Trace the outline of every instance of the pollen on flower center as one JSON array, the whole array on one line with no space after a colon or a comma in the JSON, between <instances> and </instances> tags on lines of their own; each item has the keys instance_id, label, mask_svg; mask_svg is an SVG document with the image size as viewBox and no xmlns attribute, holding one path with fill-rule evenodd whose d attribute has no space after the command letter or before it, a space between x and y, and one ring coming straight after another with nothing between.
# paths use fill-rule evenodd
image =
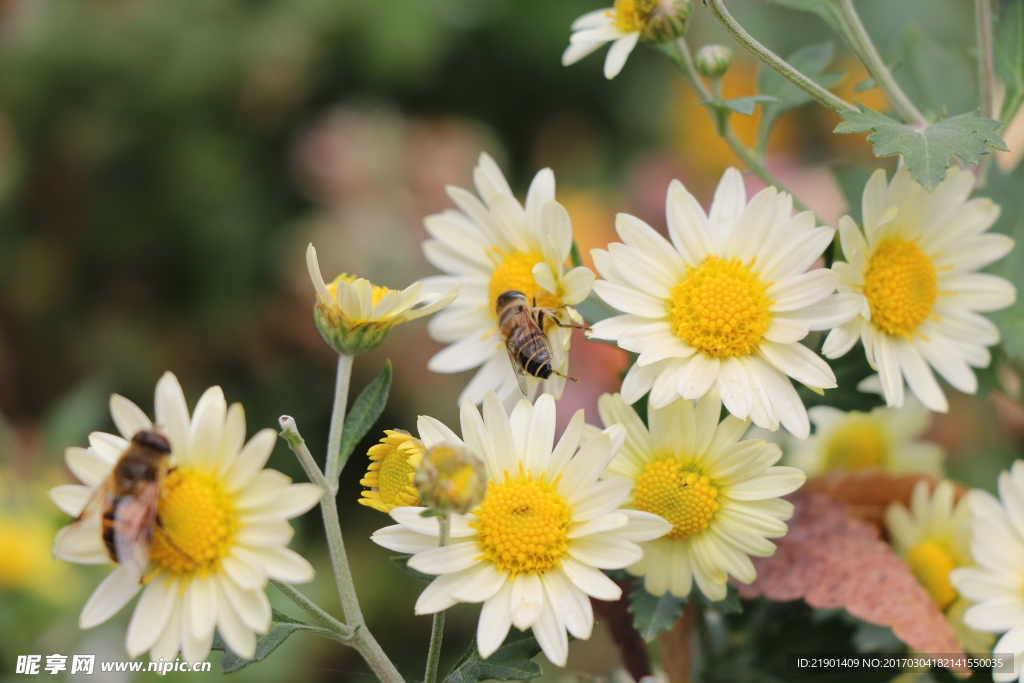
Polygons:
<instances>
[{"instance_id":1,"label":"pollen on flower center","mask_svg":"<svg viewBox=\"0 0 1024 683\"><path fill-rule=\"evenodd\" d=\"M156 566L175 574L198 573L201 577L216 569L220 561L228 552L238 526L236 511L231 497L214 475L191 469L179 468L169 474L162 485L158 511L160 526L155 530L150 553L151 560Z\"/></svg>"},{"instance_id":2,"label":"pollen on flower center","mask_svg":"<svg viewBox=\"0 0 1024 683\"><path fill-rule=\"evenodd\" d=\"M633 505L636 509L661 516L673 525L673 529L665 537L672 539L682 539L707 528L713 516L720 506L717 501L718 491L710 482L707 477L686 469L672 457L648 463L638 478Z\"/></svg>"},{"instance_id":3,"label":"pollen on flower center","mask_svg":"<svg viewBox=\"0 0 1024 683\"><path fill-rule=\"evenodd\" d=\"M902 239L888 239L875 248L864 274L863 292L869 303L873 323L887 333L909 338L911 333L928 317L932 310L938 295L937 271L930 258L915 243Z\"/></svg>"},{"instance_id":4,"label":"pollen on flower center","mask_svg":"<svg viewBox=\"0 0 1024 683\"><path fill-rule=\"evenodd\" d=\"M571 508L551 484L547 483L542 476L537 480L527 476L499 484L492 481L484 498L476 512L480 523L472 525L478 529L478 540L485 558L494 564L500 572L509 574L513 580L518 573L542 573L558 566L567 552L568 544L567 532Z\"/></svg>"},{"instance_id":5,"label":"pollen on flower center","mask_svg":"<svg viewBox=\"0 0 1024 683\"><path fill-rule=\"evenodd\" d=\"M950 583L949 576L952 571L957 565L950 553L938 543L930 540L925 540L912 547L905 557L906 562L919 582L923 585L939 608L942 611L956 599L957 593Z\"/></svg>"},{"instance_id":6,"label":"pollen on flower center","mask_svg":"<svg viewBox=\"0 0 1024 683\"><path fill-rule=\"evenodd\" d=\"M717 358L747 355L754 351L771 323L770 304L766 292L766 285L760 281L759 275L737 259L727 261L711 254L698 268L688 267L687 276L672 289L668 313L673 332L681 339L710 357Z\"/></svg>"},{"instance_id":7,"label":"pollen on flower center","mask_svg":"<svg viewBox=\"0 0 1024 683\"><path fill-rule=\"evenodd\" d=\"M660 0L614 0L614 18L613 22L615 26L626 32L631 32L643 30L650 15L659 4Z\"/></svg>"},{"instance_id":8,"label":"pollen on flower center","mask_svg":"<svg viewBox=\"0 0 1024 683\"><path fill-rule=\"evenodd\" d=\"M537 283L532 272L533 267L544 260L541 256L527 252L516 252L508 254L496 249L497 262L492 274L489 287L489 302L491 314L496 316L494 305L500 295L513 290L522 292L530 303L539 307L558 308L562 302L554 295L541 288Z\"/></svg>"},{"instance_id":9,"label":"pollen on flower center","mask_svg":"<svg viewBox=\"0 0 1024 683\"><path fill-rule=\"evenodd\" d=\"M888 458L887 441L876 424L868 420L851 420L849 423L838 429L829 439L824 448L825 460L827 469L840 468L852 471L882 466Z\"/></svg>"}]
</instances>

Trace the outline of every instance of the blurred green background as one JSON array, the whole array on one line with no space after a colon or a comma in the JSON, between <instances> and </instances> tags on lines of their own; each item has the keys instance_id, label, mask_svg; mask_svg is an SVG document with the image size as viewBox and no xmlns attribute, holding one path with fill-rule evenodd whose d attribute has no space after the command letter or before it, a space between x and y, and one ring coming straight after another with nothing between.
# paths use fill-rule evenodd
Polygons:
<instances>
[{"instance_id":1,"label":"blurred green background","mask_svg":"<svg viewBox=\"0 0 1024 683\"><path fill-rule=\"evenodd\" d=\"M421 256L422 217L449 207L444 185L468 186L480 150L494 154L519 192L541 167L552 166L584 252L613 240L613 213L626 210L662 229L665 189L677 176L706 200L724 167L736 163L689 92L657 51L640 47L614 82L602 78L603 51L568 69L559 64L573 18L602 5L590 0L1 0L0 5L0 680L13 679L17 654L90 653L121 660L129 609L94 631L78 631L77 612L107 569L54 564L48 553L53 531L67 521L44 496L49 486L70 481L61 453L93 430L112 430L105 401L116 390L151 412L154 383L166 369L178 374L191 404L212 383L246 406L250 434L292 414L316 453L324 449L335 361L311 325L312 290L302 261L306 243L315 242L326 278L345 270L395 288L434 272ZM974 108L971 6L955 1L865 0L857 4L880 47L900 65L896 73L926 108L957 113ZM421 677L431 619L411 616L421 586L398 570L367 536L389 520L356 502L364 460L357 453L344 475L340 506L356 577L371 629L411 681ZM844 190L858 196L849 168L876 165L862 136L832 136L833 114L807 106L786 116L772 137L770 164L820 216L833 222L845 210ZM457 425L455 398L469 376L433 376L424 365L438 348L419 321L395 329L383 347L357 360L353 384L361 389L391 357L396 368L391 402L379 426L412 428L420 412ZM992 487L995 473L1014 455L1011 438L1023 422L1015 406L960 400L933 432L952 452L951 470L971 484ZM358 656L334 643L299 634L263 663L233 675L239 680L372 680ZM743 24L781 54L834 37L818 19L753 0L729 3ZM615 390L626 359L613 348L579 341L573 350L586 381L567 391L560 413L595 405L598 393ZM311 558L320 573L307 594L338 612L317 512L298 520L294 547ZM619 664L601 626L590 642L574 644L568 669L607 677ZM460 605L449 619L442 671L462 653L473 634L478 607ZM756 69L740 55L724 83L727 97L753 93ZM689 38L692 47L728 39L698 5ZM847 72L837 90L850 98L865 72L840 48L833 68ZM301 480L301 471L282 442L269 464ZM750 140L757 120L736 116L740 135ZM884 106L877 90L855 95L870 106ZM271 588L276 608L301 616ZM926 69L915 61L922 52L934 56ZM549 681L564 675L545 663Z\"/></svg>"}]
</instances>

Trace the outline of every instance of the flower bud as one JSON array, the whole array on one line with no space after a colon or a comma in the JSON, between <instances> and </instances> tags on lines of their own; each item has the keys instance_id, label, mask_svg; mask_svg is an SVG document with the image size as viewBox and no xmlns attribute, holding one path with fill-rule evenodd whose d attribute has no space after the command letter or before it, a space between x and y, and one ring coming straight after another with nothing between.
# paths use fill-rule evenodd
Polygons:
<instances>
[{"instance_id":1,"label":"flower bud","mask_svg":"<svg viewBox=\"0 0 1024 683\"><path fill-rule=\"evenodd\" d=\"M684 36L686 33L693 5L691 0L658 0L652 3L648 0L648 4L653 4L646 19L641 35L641 39L652 44L663 44ZM637 4L642 4L645 0L636 0Z\"/></svg>"},{"instance_id":2,"label":"flower bud","mask_svg":"<svg viewBox=\"0 0 1024 683\"><path fill-rule=\"evenodd\" d=\"M452 444L441 444L427 450L415 475L414 484L424 505L433 510L463 514L475 508L485 495L487 479L482 461L463 447Z\"/></svg>"},{"instance_id":3,"label":"flower bud","mask_svg":"<svg viewBox=\"0 0 1024 683\"><path fill-rule=\"evenodd\" d=\"M415 473L422 460L425 449L422 442L403 430L385 430L385 436L380 442L369 449L368 454L371 461L366 475L359 483L369 489L361 493L360 503L386 513L397 507L418 505L421 501L413 484Z\"/></svg>"},{"instance_id":4,"label":"flower bud","mask_svg":"<svg viewBox=\"0 0 1024 683\"><path fill-rule=\"evenodd\" d=\"M725 74L732 62L732 51L726 46L715 44L700 47L694 55L694 62L697 72L701 75L708 78L720 78Z\"/></svg>"}]
</instances>

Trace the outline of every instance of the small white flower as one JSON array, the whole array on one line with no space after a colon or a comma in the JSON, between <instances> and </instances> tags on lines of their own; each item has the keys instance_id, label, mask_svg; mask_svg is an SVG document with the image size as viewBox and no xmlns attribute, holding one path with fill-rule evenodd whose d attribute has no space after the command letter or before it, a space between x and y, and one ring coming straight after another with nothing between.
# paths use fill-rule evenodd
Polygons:
<instances>
[{"instance_id":1,"label":"small white flower","mask_svg":"<svg viewBox=\"0 0 1024 683\"><path fill-rule=\"evenodd\" d=\"M750 423L729 415L719 423L722 402L714 388L698 401L678 400L663 408L648 410L649 428L619 395L603 394L598 404L604 425L622 424L626 430L626 440L617 458L608 466L608 476L625 477L632 483L628 507L659 515L673 524L671 531L662 538L643 543L644 557L627 568L633 575L644 576L646 590L653 595L689 596L693 581L710 600L724 600L729 575L749 584L756 578L756 571L748 556L767 557L774 553L776 546L766 539L785 536L794 505L779 498L798 489L806 479L804 473L794 467L774 466L782 456L778 446L761 440L741 440Z\"/></svg>"},{"instance_id":2,"label":"small white flower","mask_svg":"<svg viewBox=\"0 0 1024 683\"><path fill-rule=\"evenodd\" d=\"M856 411L845 412L829 406L816 406L809 409L810 420L815 426L815 433L805 441L793 439L787 462L813 476L835 469L853 471L877 468L896 474L920 472L939 476L943 475L943 462L944 452L941 446L933 442L919 439L931 423L932 413L917 401L911 398L902 408L878 407L867 413Z\"/></svg>"},{"instance_id":3,"label":"small white flower","mask_svg":"<svg viewBox=\"0 0 1024 683\"><path fill-rule=\"evenodd\" d=\"M532 181L524 206L518 202L493 158L482 153L473 177L480 199L460 188L447 187L448 195L460 210L450 210L425 218L424 225L433 238L425 242L422 249L427 260L450 275L428 277L422 282L429 291L443 292L460 285L461 293L453 305L430 320L428 330L434 340L452 344L433 357L427 367L435 372L454 373L482 366L459 397L480 404L487 391L495 391L506 403L523 397L498 326L496 303L499 295L512 290L520 291L536 306L562 310L558 316L563 323L573 322L565 307L581 303L590 293L595 274L584 266L565 271L572 247L572 227L568 213L555 199L555 178L550 169L541 170ZM553 370L567 375L571 330L548 323L545 330L551 345ZM565 378L555 374L542 382L529 380L529 395L534 396L539 388L559 399L564 388Z\"/></svg>"},{"instance_id":4,"label":"small white flower","mask_svg":"<svg viewBox=\"0 0 1024 683\"><path fill-rule=\"evenodd\" d=\"M1016 300L1016 289L1002 277L974 272L1005 256L1013 248L1013 240L1004 235L986 233L999 216L999 207L986 198L967 199L974 186L974 174L952 167L945 179L930 193L913 180L906 168L899 169L887 186L885 170L875 171L863 193L863 233L848 215L840 220L840 239L847 262L836 262L832 269L840 275L839 291L857 296L861 302L860 315L831 332L822 349L827 358L841 357L861 339L869 364L879 372L887 405L899 407L904 401L904 380L920 401L931 410L944 413L948 408L947 400L933 373L932 368L955 388L970 395L977 391L977 380L972 368L987 367L992 360L988 348L999 341L998 327L978 313L1004 309Z\"/></svg>"},{"instance_id":5,"label":"small white flower","mask_svg":"<svg viewBox=\"0 0 1024 683\"><path fill-rule=\"evenodd\" d=\"M286 547L294 532L287 520L305 513L321 499L322 489L312 484L292 484L289 477L264 467L278 436L273 429L263 429L245 444L245 416L240 404L227 405L221 388L212 386L201 397L191 418L179 382L168 372L157 383L155 405L157 427L171 445L170 471L163 484L157 512L161 526L154 534L149 557L150 569L142 581L128 566L119 565L96 589L81 612L79 623L84 630L105 622L142 591L127 631L127 651L133 658L149 650L151 659L173 660L179 652L189 662L202 661L209 654L215 628L235 654L250 659L255 655L256 633L267 633L271 623L271 607L264 590L269 579L298 583L311 581L315 571L306 560ZM49 492L52 499L67 514L78 517L98 486L106 480L136 432L154 429L153 422L132 402L115 394L110 401L111 414L121 436L98 432L89 435L90 448L67 448L66 464L84 485L60 485ZM97 519L94 533L69 535L67 543L60 542L68 527L59 532L56 545L61 559L82 564L104 564L110 562Z\"/></svg>"},{"instance_id":6,"label":"small white flower","mask_svg":"<svg viewBox=\"0 0 1024 683\"><path fill-rule=\"evenodd\" d=\"M623 243L611 243L608 250L592 249L593 260L603 278L593 286L602 299L625 314L596 323L590 336L617 341L620 347L641 355L624 379L621 394L631 404L650 391L650 405L660 409L679 398L696 399L717 385L726 408L735 416L774 431L781 424L798 437L807 438L810 427L806 410L789 377L817 390L837 387L830 366L800 342L811 330L827 330L856 316L860 300L853 294L833 295L839 276L824 268L808 270L832 241L834 229L815 226L815 216L808 211L792 216L792 197L769 186L747 202L742 175L730 167L720 181L709 215L677 180L671 183L666 208L670 242L637 218L620 213L615 226Z\"/></svg>"},{"instance_id":7,"label":"small white flower","mask_svg":"<svg viewBox=\"0 0 1024 683\"><path fill-rule=\"evenodd\" d=\"M403 290L394 290L371 284L368 280L342 273L329 284L324 283L320 270L315 249L311 243L306 252L307 268L316 293L315 320L317 328L326 343L340 353L355 354L367 351L382 343L388 331L396 325L434 313L452 303L458 295L458 284L444 293L424 292L423 283L417 282Z\"/></svg>"},{"instance_id":8,"label":"small white flower","mask_svg":"<svg viewBox=\"0 0 1024 683\"><path fill-rule=\"evenodd\" d=\"M436 517L421 518L422 507L398 507L389 513L400 524L380 529L371 539L390 550L414 554L408 564L413 569L438 576L419 597L414 611L425 615L450 608L458 602L483 603L477 633L479 653L486 658L503 643L511 626L524 630L530 627L549 661L563 667L568 651L567 632L580 639L589 639L594 621L590 599L618 600L622 590L600 570L623 568L638 561L643 554L636 542L655 539L672 528L663 518L644 512L618 509L628 496L631 482L621 477L599 480L627 436L624 428L616 424L580 444L584 428L583 411L578 411L555 444L555 399L544 393L534 405L522 399L509 416L494 392L484 398L483 417L470 400L462 403L461 418L464 441L439 421L421 415L418 424L419 435L427 449L439 444L463 446L483 458L488 479L487 493L473 513L451 515L451 544L438 548L439 527Z\"/></svg>"},{"instance_id":9,"label":"small white flower","mask_svg":"<svg viewBox=\"0 0 1024 683\"><path fill-rule=\"evenodd\" d=\"M993 673L993 679L998 683L1019 679L1024 682L1024 578L1024 462L1017 460L1009 472L1001 473L998 484L1001 501L986 492L973 489L968 495L968 502L973 519L972 526L971 554L976 566L955 569L950 578L954 587L962 596L976 603L965 612L963 619L969 628L988 633L1005 633L991 650L1000 653L1013 653L1015 674Z\"/></svg>"},{"instance_id":10,"label":"small white flower","mask_svg":"<svg viewBox=\"0 0 1024 683\"><path fill-rule=\"evenodd\" d=\"M910 510L895 502L887 509L885 518L892 545L897 554L904 559L915 576L945 615L965 652L981 654L990 651L992 638L969 627L964 623L963 616L972 603L958 594L951 582L951 574L955 568L973 565L970 548L971 540L971 516L969 506L965 498L954 505L955 490L952 481L942 480L929 492L929 483L922 481L918 482L912 494Z\"/></svg>"}]
</instances>

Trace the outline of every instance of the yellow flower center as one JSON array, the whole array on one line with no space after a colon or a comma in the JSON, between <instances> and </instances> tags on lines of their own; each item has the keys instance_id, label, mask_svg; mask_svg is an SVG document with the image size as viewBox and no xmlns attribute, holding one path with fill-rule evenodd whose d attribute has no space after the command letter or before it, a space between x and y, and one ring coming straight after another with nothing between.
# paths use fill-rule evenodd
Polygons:
<instances>
[{"instance_id":1,"label":"yellow flower center","mask_svg":"<svg viewBox=\"0 0 1024 683\"><path fill-rule=\"evenodd\" d=\"M362 492L359 502L386 513L396 507L418 505L420 500L413 483L414 474L422 460L424 449L422 442L405 432L396 430L388 430L384 439L369 449L368 454L371 461L366 476L359 482L372 490Z\"/></svg>"},{"instance_id":2,"label":"yellow flower center","mask_svg":"<svg viewBox=\"0 0 1024 683\"><path fill-rule=\"evenodd\" d=\"M766 292L767 286L761 282L758 274L737 259L727 261L711 255L697 268L688 267L687 276L672 289L668 312L673 331L681 339L710 357L717 358L748 355L755 350L771 323L770 304Z\"/></svg>"},{"instance_id":3,"label":"yellow flower center","mask_svg":"<svg viewBox=\"0 0 1024 683\"><path fill-rule=\"evenodd\" d=\"M228 553L238 526L237 516L232 499L216 477L208 473L186 468L178 468L169 474L163 484L157 512L162 526L155 531L149 557L155 565L174 574L196 574L203 576L219 567L220 560Z\"/></svg>"},{"instance_id":4,"label":"yellow flower center","mask_svg":"<svg viewBox=\"0 0 1024 683\"><path fill-rule=\"evenodd\" d=\"M352 285L359 277L343 273L330 283L326 285L332 297L336 299L338 285L341 281ZM386 293L391 290L386 287L371 284L372 290L372 305L377 305Z\"/></svg>"},{"instance_id":5,"label":"yellow flower center","mask_svg":"<svg viewBox=\"0 0 1024 683\"><path fill-rule=\"evenodd\" d=\"M682 539L707 528L713 516L720 506L717 501L718 489L710 484L708 477L686 469L673 457L648 463L638 478L633 505L636 509L661 516L673 525L673 529L665 537L673 539Z\"/></svg>"},{"instance_id":6,"label":"yellow flower center","mask_svg":"<svg viewBox=\"0 0 1024 683\"><path fill-rule=\"evenodd\" d=\"M889 239L878 245L874 251L864 274L863 292L869 303L873 323L890 335L908 337L930 315L938 295L937 272L930 258L914 243L903 239Z\"/></svg>"},{"instance_id":7,"label":"yellow flower center","mask_svg":"<svg viewBox=\"0 0 1024 683\"><path fill-rule=\"evenodd\" d=\"M527 252L515 252L510 254L494 249L499 261L493 271L489 287L489 298L491 314L496 316L494 305L499 296L509 291L518 291L523 293L530 304L540 307L556 308L562 305L558 297L541 288L534 278L532 271L535 265L542 262L543 258L535 254Z\"/></svg>"},{"instance_id":8,"label":"yellow flower center","mask_svg":"<svg viewBox=\"0 0 1024 683\"><path fill-rule=\"evenodd\" d=\"M510 574L512 580L520 573L542 573L558 566L567 552L568 544L567 534L571 508L551 484L545 482L543 473L538 481L527 475L499 484L490 481L488 492L475 512L480 522L474 525L478 530L478 540L483 552L483 557L493 563L500 572Z\"/></svg>"},{"instance_id":9,"label":"yellow flower center","mask_svg":"<svg viewBox=\"0 0 1024 683\"><path fill-rule=\"evenodd\" d=\"M643 30L650 15L658 5L660 0L615 0L613 9L614 17L613 22L615 26L626 32L631 32Z\"/></svg>"},{"instance_id":10,"label":"yellow flower center","mask_svg":"<svg viewBox=\"0 0 1024 683\"><path fill-rule=\"evenodd\" d=\"M842 468L851 471L868 469L883 466L888 459L888 440L877 424L870 420L852 420L834 432L824 447L824 461L826 469Z\"/></svg>"},{"instance_id":11,"label":"yellow flower center","mask_svg":"<svg viewBox=\"0 0 1024 683\"><path fill-rule=\"evenodd\" d=\"M950 572L958 566L951 554L939 544L930 540L925 540L912 547L906 556L905 560L915 576L928 592L939 608L942 611L956 599L957 593L949 581Z\"/></svg>"}]
</instances>

